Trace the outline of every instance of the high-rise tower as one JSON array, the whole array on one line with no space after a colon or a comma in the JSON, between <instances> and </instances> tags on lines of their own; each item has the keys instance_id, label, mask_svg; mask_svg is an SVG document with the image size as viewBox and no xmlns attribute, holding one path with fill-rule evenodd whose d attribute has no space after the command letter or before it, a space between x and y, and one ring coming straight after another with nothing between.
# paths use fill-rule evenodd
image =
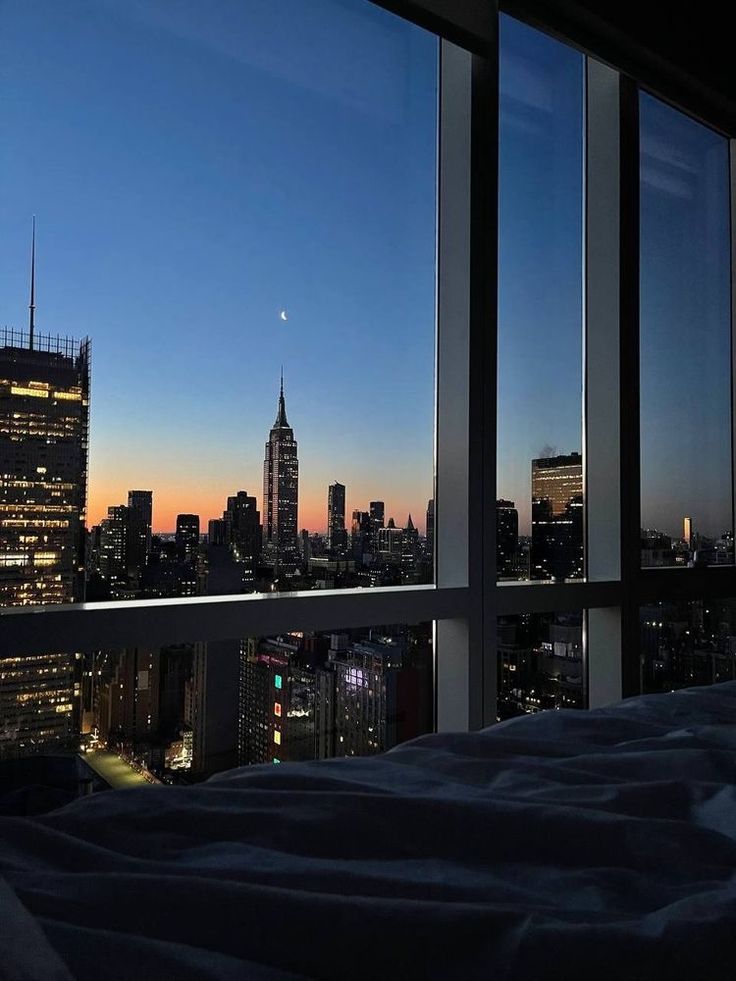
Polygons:
<instances>
[{"instance_id":1,"label":"high-rise tower","mask_svg":"<svg viewBox=\"0 0 736 981\"><path fill-rule=\"evenodd\" d=\"M582 456L574 451L570 454L532 460L531 486L532 494L532 534L530 568L530 579L577 579L583 577L583 485Z\"/></svg>"},{"instance_id":2,"label":"high-rise tower","mask_svg":"<svg viewBox=\"0 0 736 981\"><path fill-rule=\"evenodd\" d=\"M84 599L84 524L86 507L90 360L88 339L78 343L69 338L40 335L35 332L35 264L32 259L30 318L28 333L5 328L0 334L0 564L0 606L36 605L74 602ZM66 744L75 732L75 655L57 652L26 657L7 656L0 640L0 757L20 755Z\"/></svg>"},{"instance_id":3,"label":"high-rise tower","mask_svg":"<svg viewBox=\"0 0 736 981\"><path fill-rule=\"evenodd\" d=\"M300 562L297 530L298 506L298 467L297 446L292 429L289 425L286 414L282 372L277 415L265 447L263 494L263 561L275 569L275 575L295 575Z\"/></svg>"},{"instance_id":4,"label":"high-rise tower","mask_svg":"<svg viewBox=\"0 0 736 981\"><path fill-rule=\"evenodd\" d=\"M347 535L345 525L345 486L336 482L328 486L327 525L327 533L329 548L334 551L345 550L347 543Z\"/></svg>"}]
</instances>

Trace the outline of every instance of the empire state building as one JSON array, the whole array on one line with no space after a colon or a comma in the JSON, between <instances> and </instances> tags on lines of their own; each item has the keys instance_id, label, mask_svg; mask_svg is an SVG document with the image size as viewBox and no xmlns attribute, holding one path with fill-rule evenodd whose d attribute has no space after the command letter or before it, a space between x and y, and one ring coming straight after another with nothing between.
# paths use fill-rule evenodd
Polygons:
<instances>
[{"instance_id":1,"label":"empire state building","mask_svg":"<svg viewBox=\"0 0 736 981\"><path fill-rule=\"evenodd\" d=\"M298 468L297 445L286 415L282 373L277 415L265 447L263 497L263 560L275 569L275 579L279 574L294 575L297 571L300 557L298 547L297 529L298 497Z\"/></svg>"}]
</instances>

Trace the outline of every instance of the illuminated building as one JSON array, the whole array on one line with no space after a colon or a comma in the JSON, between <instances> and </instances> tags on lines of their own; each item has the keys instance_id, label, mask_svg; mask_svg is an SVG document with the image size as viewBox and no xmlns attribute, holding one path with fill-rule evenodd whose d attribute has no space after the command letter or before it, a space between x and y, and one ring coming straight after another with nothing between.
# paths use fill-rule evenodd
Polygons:
<instances>
[{"instance_id":1,"label":"illuminated building","mask_svg":"<svg viewBox=\"0 0 736 981\"><path fill-rule=\"evenodd\" d=\"M298 512L298 468L297 445L286 415L282 375L277 415L266 444L263 475L263 555L265 564L274 568L274 578L278 579L279 574L294 575L300 563L297 516Z\"/></svg>"},{"instance_id":2,"label":"illuminated building","mask_svg":"<svg viewBox=\"0 0 736 981\"><path fill-rule=\"evenodd\" d=\"M199 515L193 514L178 514L176 520L176 531L175 536L176 544L180 554L186 561L192 559L197 553L199 546L200 524L199 519Z\"/></svg>"},{"instance_id":3,"label":"illuminated building","mask_svg":"<svg viewBox=\"0 0 736 981\"><path fill-rule=\"evenodd\" d=\"M382 560L389 561L400 562L401 558L403 537L403 530L395 526L394 518L390 518L387 526L379 528L377 533L378 549L379 554Z\"/></svg>"},{"instance_id":4,"label":"illuminated building","mask_svg":"<svg viewBox=\"0 0 736 981\"><path fill-rule=\"evenodd\" d=\"M503 500L496 500L496 522L497 536L496 540L497 558L497 575L499 579L516 578L518 547L518 512L513 501Z\"/></svg>"},{"instance_id":5,"label":"illuminated building","mask_svg":"<svg viewBox=\"0 0 736 981\"><path fill-rule=\"evenodd\" d=\"M33 287L32 283L30 328L28 334L5 328L0 335L0 593L1 606L54 604L81 601L84 596L85 560L85 535L90 369L89 342L35 334ZM5 657L0 645L0 757L22 755L67 745L78 728L78 689L75 655L52 653L20 658Z\"/></svg>"},{"instance_id":6,"label":"illuminated building","mask_svg":"<svg viewBox=\"0 0 736 981\"><path fill-rule=\"evenodd\" d=\"M406 636L383 636L377 639L350 642L346 634L331 635L327 664L317 672L316 736L318 757L368 755L385 751L401 742L419 735L431 727L431 684L428 673L431 660L428 631L419 626Z\"/></svg>"},{"instance_id":7,"label":"illuminated building","mask_svg":"<svg viewBox=\"0 0 736 981\"><path fill-rule=\"evenodd\" d=\"M532 494L532 537L530 559L530 579L558 579L583 578L583 492L582 457L577 452L567 455L532 460L531 488Z\"/></svg>"},{"instance_id":8,"label":"illuminated building","mask_svg":"<svg viewBox=\"0 0 736 981\"><path fill-rule=\"evenodd\" d=\"M108 506L108 516L100 522L100 575L110 583L126 581L128 570L129 509L124 505Z\"/></svg>"},{"instance_id":9,"label":"illuminated building","mask_svg":"<svg viewBox=\"0 0 736 981\"><path fill-rule=\"evenodd\" d=\"M345 525L345 486L337 482L328 486L327 525L327 536L330 549L334 551L340 551L345 549L347 544L347 535Z\"/></svg>"},{"instance_id":10,"label":"illuminated building","mask_svg":"<svg viewBox=\"0 0 736 981\"><path fill-rule=\"evenodd\" d=\"M683 538L690 550L693 546L693 526L691 517L685 517L683 520Z\"/></svg>"},{"instance_id":11,"label":"illuminated building","mask_svg":"<svg viewBox=\"0 0 736 981\"><path fill-rule=\"evenodd\" d=\"M238 744L240 764L310 760L316 757L315 728L315 672L307 665L301 663L298 642L290 638L258 640L251 638L241 644L239 699L239 721Z\"/></svg>"}]
</instances>

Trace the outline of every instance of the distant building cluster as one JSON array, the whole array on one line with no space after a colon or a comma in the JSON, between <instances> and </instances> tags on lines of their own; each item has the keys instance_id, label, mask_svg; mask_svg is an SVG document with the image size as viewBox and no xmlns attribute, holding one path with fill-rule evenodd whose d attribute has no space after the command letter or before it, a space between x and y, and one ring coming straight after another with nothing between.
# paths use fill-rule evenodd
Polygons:
<instances>
[{"instance_id":1,"label":"distant building cluster","mask_svg":"<svg viewBox=\"0 0 736 981\"><path fill-rule=\"evenodd\" d=\"M112 504L100 524L85 530L90 384L89 343L5 330L0 349L0 601L7 606L87 601L140 599L431 582L433 575L433 535L421 536L409 515L403 528L385 517L384 502L374 501L345 522L345 486L335 481L327 490L327 534L298 531L299 465L296 440L287 419L282 377L276 419L265 444L262 501L242 489L227 497L221 517L211 519L204 534L198 514L179 513L173 534L153 534L153 490L130 489L125 503ZM168 779L192 779L229 765L376 752L428 730L433 722L431 628L388 624L379 629L151 647L143 646L80 652L53 652L27 657L0 656L0 758L103 745Z\"/></svg>"}]
</instances>

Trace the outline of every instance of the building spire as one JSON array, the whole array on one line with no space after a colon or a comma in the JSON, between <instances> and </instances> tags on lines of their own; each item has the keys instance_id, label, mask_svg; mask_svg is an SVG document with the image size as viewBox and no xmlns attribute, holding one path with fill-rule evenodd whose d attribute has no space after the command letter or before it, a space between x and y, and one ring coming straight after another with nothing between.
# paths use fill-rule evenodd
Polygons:
<instances>
[{"instance_id":1,"label":"building spire","mask_svg":"<svg viewBox=\"0 0 736 981\"><path fill-rule=\"evenodd\" d=\"M35 214L32 219L32 245L31 268L30 300L29 309L29 348L33 351L34 343L35 317Z\"/></svg>"},{"instance_id":2,"label":"building spire","mask_svg":"<svg viewBox=\"0 0 736 981\"><path fill-rule=\"evenodd\" d=\"M274 428L288 428L288 421L286 416L284 392L283 371L283 365L281 371L280 391L279 398L277 415Z\"/></svg>"}]
</instances>

